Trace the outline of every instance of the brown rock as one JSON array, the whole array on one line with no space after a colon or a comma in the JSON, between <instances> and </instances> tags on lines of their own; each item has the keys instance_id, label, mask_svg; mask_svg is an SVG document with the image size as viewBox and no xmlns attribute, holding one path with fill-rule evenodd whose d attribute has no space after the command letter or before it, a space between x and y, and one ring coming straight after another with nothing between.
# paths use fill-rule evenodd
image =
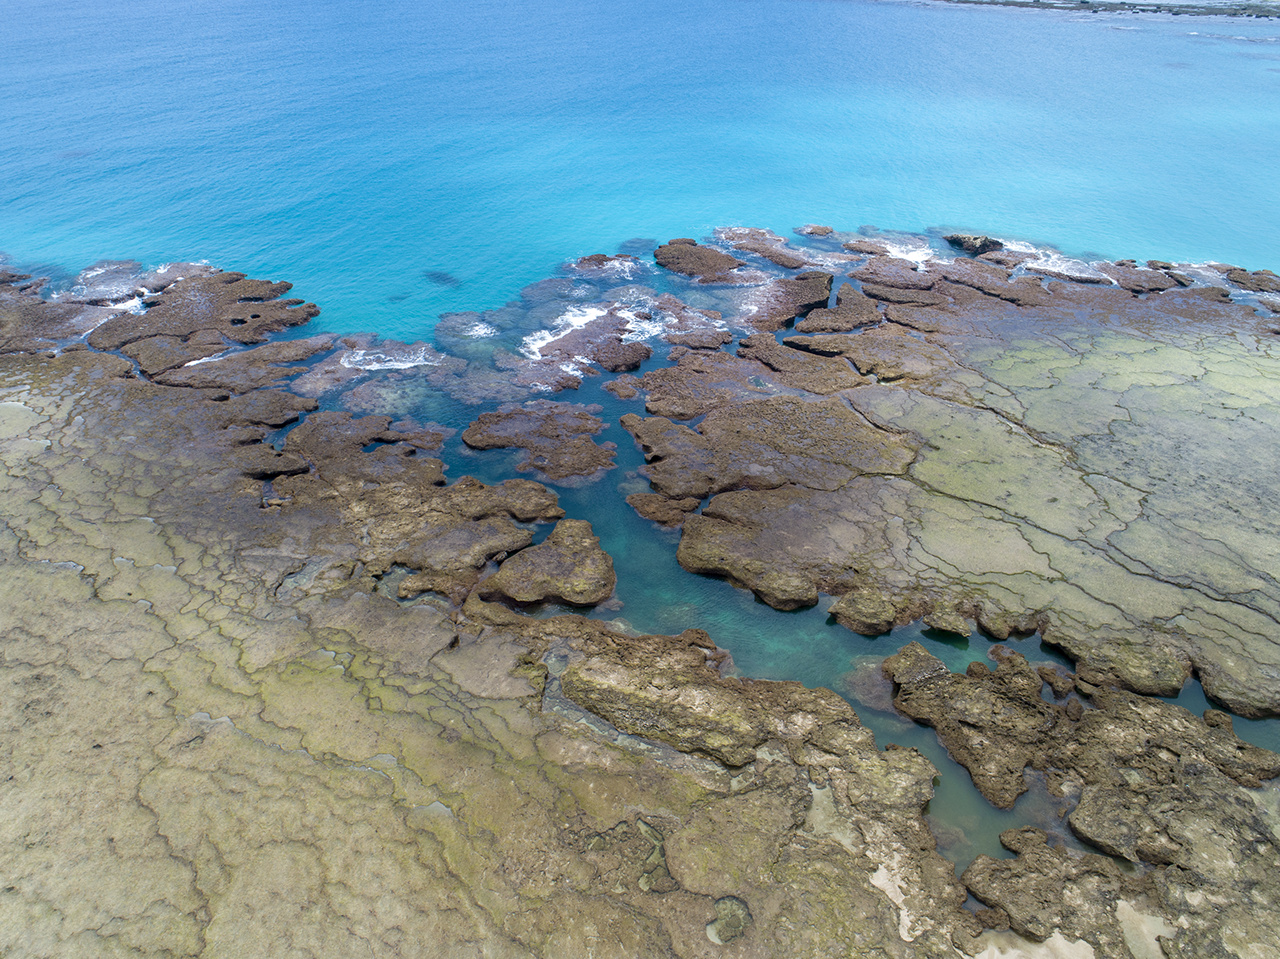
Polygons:
<instances>
[{"instance_id":1,"label":"brown rock","mask_svg":"<svg viewBox=\"0 0 1280 959\"><path fill-rule=\"evenodd\" d=\"M790 278L774 279L766 286L755 292L752 299L752 311L743 317L754 329L767 332L783 329L790 321L812 309L826 307L829 300L833 275L822 271L809 271Z\"/></svg>"},{"instance_id":2,"label":"brown rock","mask_svg":"<svg viewBox=\"0 0 1280 959\"><path fill-rule=\"evenodd\" d=\"M977 256L1003 250L1005 245L1000 241L986 235L964 234L953 234L943 237L951 246L964 251L972 256Z\"/></svg>"},{"instance_id":3,"label":"brown rock","mask_svg":"<svg viewBox=\"0 0 1280 959\"><path fill-rule=\"evenodd\" d=\"M464 432L462 438L467 445L475 449L518 448L526 450L528 454L516 468L522 470L535 470L555 481L574 476L590 476L612 468L616 448L613 443L597 444L592 437L604 430L605 425L595 414L601 411L600 406L562 403L545 400L533 400L521 405L513 404L503 406L494 412L481 414Z\"/></svg>"},{"instance_id":4,"label":"brown rock","mask_svg":"<svg viewBox=\"0 0 1280 959\"><path fill-rule=\"evenodd\" d=\"M850 278L879 287L887 287L905 290L928 290L934 287L938 278L935 274L920 271L917 264L913 261L887 256L873 258L848 274Z\"/></svg>"},{"instance_id":5,"label":"brown rock","mask_svg":"<svg viewBox=\"0 0 1280 959\"><path fill-rule=\"evenodd\" d=\"M700 246L693 240L681 238L673 240L655 250L654 257L659 265L671 271L690 276L715 279L743 265L742 261L712 248Z\"/></svg>"},{"instance_id":6,"label":"brown rock","mask_svg":"<svg viewBox=\"0 0 1280 959\"><path fill-rule=\"evenodd\" d=\"M644 518L668 527L679 526L684 522L689 513L697 509L701 501L692 497L674 499L655 493L641 493L628 495L625 500Z\"/></svg>"},{"instance_id":7,"label":"brown rock","mask_svg":"<svg viewBox=\"0 0 1280 959\"><path fill-rule=\"evenodd\" d=\"M759 333L743 339L738 348L738 355L764 364L777 374L776 379L785 386L820 395L827 395L858 386L868 381L854 370L847 360L840 358L817 356L779 344L771 334Z\"/></svg>"},{"instance_id":8,"label":"brown rock","mask_svg":"<svg viewBox=\"0 0 1280 959\"><path fill-rule=\"evenodd\" d=\"M617 583L611 558L600 547L589 522L564 518L557 523L551 534L540 544L523 549L503 561L497 573L482 582L478 588L481 598L501 596L519 603L535 603L549 600L581 606L592 606L610 598Z\"/></svg>"},{"instance_id":9,"label":"brown rock","mask_svg":"<svg viewBox=\"0 0 1280 959\"><path fill-rule=\"evenodd\" d=\"M291 288L291 284L247 279L245 274L230 272L188 278L174 283L161 293L157 301L143 315L126 314L117 316L98 327L90 334L89 343L94 349L113 350L140 339L158 335L186 338L200 331L216 331L232 342L244 344L261 343L271 334L306 322L320 312L317 306L294 299L278 299Z\"/></svg>"},{"instance_id":10,"label":"brown rock","mask_svg":"<svg viewBox=\"0 0 1280 959\"><path fill-rule=\"evenodd\" d=\"M248 350L232 352L222 357L166 369L155 376L157 382L172 386L225 389L235 393L244 393L258 389L283 386L289 378L304 372L305 368L298 364L332 348L334 339L330 333L306 339L271 342ZM162 354L146 349L147 341L130 341L123 351L135 353L151 362L156 362ZM165 337L163 342L172 342L172 338Z\"/></svg>"},{"instance_id":11,"label":"brown rock","mask_svg":"<svg viewBox=\"0 0 1280 959\"><path fill-rule=\"evenodd\" d=\"M1132 265L1108 264L1098 264L1098 269L1110 277L1121 287L1135 294L1146 294L1170 289L1179 284L1164 273L1154 270L1137 268Z\"/></svg>"}]
</instances>

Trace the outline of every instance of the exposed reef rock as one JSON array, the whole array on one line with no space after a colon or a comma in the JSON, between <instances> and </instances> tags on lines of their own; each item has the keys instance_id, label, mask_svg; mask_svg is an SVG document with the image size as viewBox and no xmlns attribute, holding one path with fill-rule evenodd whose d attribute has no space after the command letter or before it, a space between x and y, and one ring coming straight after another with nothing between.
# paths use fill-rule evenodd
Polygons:
<instances>
[{"instance_id":1,"label":"exposed reef rock","mask_svg":"<svg viewBox=\"0 0 1280 959\"><path fill-rule=\"evenodd\" d=\"M485 595L590 602L613 591L609 562L586 523L563 519L538 547L531 526L563 517L554 494L529 480L447 482L439 452L448 430L388 415L356 416L272 385L297 380L342 408L417 394L448 362L379 370L378 366L427 357L407 347L342 344L351 366L313 352L321 342L282 341L189 368L161 361L152 370L199 369L202 379L160 382L127 358L72 344L88 306L49 304L10 283L15 306L0 305L8 352L0 366L0 448L5 506L0 555L6 599L0 606L5 688L0 717L13 775L3 785L1 951L178 954L303 950L315 956L396 955L427 941L442 956L710 956L717 939L745 957L846 955L853 951L950 957L952 936L976 932L949 864L937 854L922 813L936 770L911 750L879 753L851 709L832 694L718 678L723 653L705 638L635 637L575 618L537 622L480 599ZM690 649L687 676L732 711L746 711L764 734L744 768L643 745L568 707L541 662L567 651L591 675L677 654ZM160 356L180 335L143 317L149 337L115 331L138 356ZM699 714L664 699L647 712L655 724L695 734ZM242 305L235 296L192 331L222 331ZM272 431L306 417L282 439ZM424 591L446 594L401 604Z\"/></svg>"},{"instance_id":2,"label":"exposed reef rock","mask_svg":"<svg viewBox=\"0 0 1280 959\"><path fill-rule=\"evenodd\" d=\"M733 248L740 251L754 253L785 269L796 270L813 263L804 250L789 246L784 238L769 231L750 228L731 228L718 231L716 236L722 241L731 244Z\"/></svg>"},{"instance_id":3,"label":"exposed reef rock","mask_svg":"<svg viewBox=\"0 0 1280 959\"><path fill-rule=\"evenodd\" d=\"M1096 856L1075 857L1047 848L1044 833L1030 828L1001 835L1002 844L1020 855L1013 863L978 857L961 879L979 899L1002 910L1015 931L1042 941L1058 930L1091 942L1102 955L1124 955L1119 903L1142 896L1145 911L1181 920L1185 931L1167 952L1174 955L1238 955L1232 943L1268 941L1280 924L1258 912L1280 892L1274 869L1280 865L1280 830L1249 790L1280 775L1280 755L1242 742L1215 716L1213 724L1169 703L1077 681L1088 702L1050 703L1041 697L1044 680L1019 654L994 645L995 671L973 662L965 675L954 674L914 642L883 663L898 689L893 703L905 713L932 726L952 757L969 769L976 786L996 805L1008 808L1026 787L1022 770L1029 766L1049 773L1052 791L1077 803L1067 819L1074 833L1110 855L1158 867L1145 875L1123 874L1112 861Z\"/></svg>"},{"instance_id":4,"label":"exposed reef rock","mask_svg":"<svg viewBox=\"0 0 1280 959\"><path fill-rule=\"evenodd\" d=\"M943 238L954 247L960 249L973 256L977 256L1004 249L1004 244L999 240L985 235L963 234L950 234Z\"/></svg>"},{"instance_id":5,"label":"exposed reef rock","mask_svg":"<svg viewBox=\"0 0 1280 959\"><path fill-rule=\"evenodd\" d=\"M480 595L485 598L500 596L525 604L552 600L578 606L593 606L612 596L616 581L612 560L600 547L598 537L594 536L590 523L581 520L561 519L543 543L527 548L508 558L495 575L484 581L480 588Z\"/></svg>"},{"instance_id":6,"label":"exposed reef rock","mask_svg":"<svg viewBox=\"0 0 1280 959\"><path fill-rule=\"evenodd\" d=\"M696 241L686 238L679 238L657 248L653 256L660 266L677 273L697 277L703 282L733 282L728 273L745 264L736 258L709 247L699 246Z\"/></svg>"},{"instance_id":7,"label":"exposed reef rock","mask_svg":"<svg viewBox=\"0 0 1280 959\"><path fill-rule=\"evenodd\" d=\"M279 299L293 285L249 279L242 273L227 272L186 278L167 286L141 315L126 313L118 315L94 329L87 342L95 349L114 350L147 337L165 336L183 340L214 334L222 336L228 343L251 344L264 342L270 334L305 323L320 311L316 306L296 299ZM208 354L198 349L192 360Z\"/></svg>"},{"instance_id":8,"label":"exposed reef rock","mask_svg":"<svg viewBox=\"0 0 1280 959\"><path fill-rule=\"evenodd\" d=\"M816 308L825 308L830 296L833 279L832 274L822 271L808 271L789 278L775 279L763 287L753 291L743 315L746 323L756 330L770 332L782 329L796 318Z\"/></svg>"},{"instance_id":9,"label":"exposed reef rock","mask_svg":"<svg viewBox=\"0 0 1280 959\"><path fill-rule=\"evenodd\" d=\"M821 333L848 332L878 323L884 318L877 309L876 301L856 290L849 284L845 284L837 291L837 305L833 308L824 307L811 310L806 316L795 324L795 331L802 333Z\"/></svg>"},{"instance_id":10,"label":"exposed reef rock","mask_svg":"<svg viewBox=\"0 0 1280 959\"><path fill-rule=\"evenodd\" d=\"M743 341L737 356L673 354L674 366L648 371L641 380L649 412L670 422L625 423L649 451L653 492L672 498L725 496L684 527L681 555L696 569L728 577L787 607L833 590L859 597L836 605L834 614L858 631L877 632L921 616L963 635L970 621L998 637L1027 624L1089 667L1143 692L1171 693L1195 670L1212 696L1249 716L1280 713L1280 646L1271 639L1280 620L1280 595L1266 572L1274 484L1252 451L1270 442L1265 386L1273 347L1266 319L1220 286L1182 287L1169 271L1107 264L1052 271L1087 283L1012 274L1001 253L925 264L875 254L853 272L889 321L863 331L786 337L782 349L753 337ZM786 433L786 450L816 449L832 440L831 424L785 419L770 394L833 398L879 431L873 442L910 452L898 465L815 477L771 466L772 436ZM861 381L833 367L805 366L803 354L851 362ZM1214 557L1189 568L1177 556ZM700 416L710 421L690 428L677 423ZM1005 258L1016 266L1032 254Z\"/></svg>"},{"instance_id":11,"label":"exposed reef rock","mask_svg":"<svg viewBox=\"0 0 1280 959\"><path fill-rule=\"evenodd\" d=\"M483 414L461 435L467 445L476 449L521 448L529 454L516 468L523 470L535 470L554 481L576 476L593 476L601 471L613 468L614 443L597 444L593 438L606 427L596 415L601 407L536 400L520 405L506 405L493 412Z\"/></svg>"}]
</instances>

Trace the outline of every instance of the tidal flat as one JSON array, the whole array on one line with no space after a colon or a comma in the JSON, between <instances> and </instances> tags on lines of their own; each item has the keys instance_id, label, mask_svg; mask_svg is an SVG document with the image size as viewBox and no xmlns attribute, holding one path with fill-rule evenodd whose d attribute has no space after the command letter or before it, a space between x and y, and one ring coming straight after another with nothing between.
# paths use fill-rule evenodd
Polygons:
<instances>
[{"instance_id":1,"label":"tidal flat","mask_svg":"<svg viewBox=\"0 0 1280 959\"><path fill-rule=\"evenodd\" d=\"M1264 956L1280 938L1280 766L1273 717L1280 715L1280 587L1276 580L1280 277L1227 265L1081 261L980 236L931 237L803 226L791 237L746 228L578 259L501 309L444 316L429 344L307 333L317 306L288 298L289 285L191 264L97 263L64 290L0 271L0 416L5 780L0 786L0 950L7 956L1169 956ZM960 777L990 808L1002 848L964 854L937 799ZM1201 688L1211 707L1195 714L1171 701Z\"/></svg>"}]
</instances>

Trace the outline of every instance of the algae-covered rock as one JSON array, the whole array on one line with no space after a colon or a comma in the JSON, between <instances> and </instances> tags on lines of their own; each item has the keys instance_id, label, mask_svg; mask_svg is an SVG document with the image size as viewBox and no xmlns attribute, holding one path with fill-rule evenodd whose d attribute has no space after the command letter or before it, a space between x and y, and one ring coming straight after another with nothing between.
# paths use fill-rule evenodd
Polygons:
<instances>
[{"instance_id":1,"label":"algae-covered rock","mask_svg":"<svg viewBox=\"0 0 1280 959\"><path fill-rule=\"evenodd\" d=\"M554 600L582 606L596 605L612 595L616 582L612 559L599 546L599 538L595 536L589 522L564 518L558 522L552 532L542 543L522 550L504 561L496 574L484 581L480 588L481 597L503 596L520 604Z\"/></svg>"},{"instance_id":2,"label":"algae-covered rock","mask_svg":"<svg viewBox=\"0 0 1280 959\"><path fill-rule=\"evenodd\" d=\"M653 255L660 266L677 273L709 279L718 279L740 266L744 265L742 261L712 248L701 246L691 239L680 238L658 247Z\"/></svg>"}]
</instances>

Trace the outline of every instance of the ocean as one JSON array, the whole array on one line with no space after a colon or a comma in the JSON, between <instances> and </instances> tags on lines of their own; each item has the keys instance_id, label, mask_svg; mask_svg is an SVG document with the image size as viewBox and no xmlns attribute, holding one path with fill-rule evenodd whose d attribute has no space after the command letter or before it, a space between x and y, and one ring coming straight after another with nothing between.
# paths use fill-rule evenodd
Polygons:
<instances>
[{"instance_id":1,"label":"ocean","mask_svg":"<svg viewBox=\"0 0 1280 959\"><path fill-rule=\"evenodd\" d=\"M1274 187L1274 158L1280 155L1280 21L1075 12L861 0L619 0L606 6L574 0L267 2L9 0L0 79L5 120L0 140L0 248L18 262L64 278L97 259L198 260L294 282L297 294L322 304L321 328L412 340L427 337L441 312L498 307L569 258L616 250L630 239L705 235L717 226L750 225L785 233L806 222L912 231L960 229L1016 237L1083 255L1231 262L1254 269L1280 266L1280 192Z\"/></svg>"},{"instance_id":2,"label":"ocean","mask_svg":"<svg viewBox=\"0 0 1280 959\"><path fill-rule=\"evenodd\" d=\"M55 288L98 259L197 260L295 284L294 293L324 308L306 331L371 332L402 341L427 340L442 313L498 308L569 260L740 224L786 233L806 222L934 234L965 229L1057 248L1072 256L1230 262L1250 268L1280 268L1280 196L1273 171L1280 152L1280 21L1075 12L864 0L619 0L606 6L571 0L440 2L106 2L10 0L0 78L5 119L0 141L0 246L16 265L53 276ZM628 435L611 425L620 458L606 497L589 487L558 491L569 514L592 519L619 567L624 618L639 629L670 631L704 625L748 675L827 685L855 698L858 670L910 639L922 639L955 670L985 656L988 643L907 630L870 642L828 622L825 607L779 614L725 583L685 574L673 561L677 533L659 533L618 503L621 480L642 462ZM937 803L944 848L961 866L979 852L1002 855L995 834L1013 824L1058 820L1042 790L1032 790L1012 813L993 812L927 730L863 703L857 708L881 740L917 746L943 770ZM484 479L511 474L508 454L471 455L455 440L450 461ZM1274 745L1276 724L1237 724L1243 735ZM598 402L616 414L612 397L590 386L572 400Z\"/></svg>"}]
</instances>

